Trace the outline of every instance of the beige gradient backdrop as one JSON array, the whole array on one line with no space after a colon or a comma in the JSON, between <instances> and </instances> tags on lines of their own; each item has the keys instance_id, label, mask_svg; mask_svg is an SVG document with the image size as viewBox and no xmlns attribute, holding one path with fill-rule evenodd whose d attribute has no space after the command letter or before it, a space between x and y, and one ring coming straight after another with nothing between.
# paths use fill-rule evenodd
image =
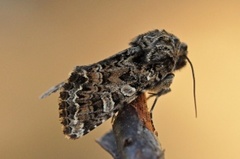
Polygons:
<instances>
[{"instance_id":1,"label":"beige gradient backdrop","mask_svg":"<svg viewBox=\"0 0 240 159\"><path fill-rule=\"evenodd\" d=\"M192 79L189 65L180 71L175 73L175 77L171 93L161 98L154 111L154 122L162 145L165 150L167 159L239 159L240 127L240 78L239 74L240 66L240 1L213 1L209 2L185 1L138 1L67 1L26 1L1 0L0 5L0 88L0 114L0 159L51 159L56 158L60 159L71 158L103 158L108 159L112 158L93 141L100 137L111 128L110 121L106 122L86 136L78 140L72 141L64 138L58 118L58 97L57 93L44 100L38 100L39 95L50 87L67 78L74 66L93 63L112 55L128 47L128 42L137 35L156 28L161 29L163 28L176 35L189 46L189 57L193 62L196 74L199 117L195 120L192 92ZM153 104L151 99L149 105Z\"/></svg>"}]
</instances>

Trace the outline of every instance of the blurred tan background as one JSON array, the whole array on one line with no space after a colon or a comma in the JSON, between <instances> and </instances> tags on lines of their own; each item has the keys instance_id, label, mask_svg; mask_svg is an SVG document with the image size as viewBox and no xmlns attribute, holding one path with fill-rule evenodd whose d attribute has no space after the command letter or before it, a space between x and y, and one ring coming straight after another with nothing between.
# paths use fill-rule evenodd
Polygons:
<instances>
[{"instance_id":1,"label":"blurred tan background","mask_svg":"<svg viewBox=\"0 0 240 159\"><path fill-rule=\"evenodd\" d=\"M240 67L240 1L234 1L181 1L115 1L49 1L45 0L37 1L27 1L1 0L0 5L0 82L1 119L0 136L0 159L31 159L100 158L110 159L112 157L97 145L94 140L112 128L109 120L81 139L73 141L64 138L58 118L58 93L43 100L38 99L39 95L50 87L67 78L70 71L77 65L91 64L108 57L128 47L130 40L137 35L153 29L165 29L177 36L189 45L189 57L194 64L197 83L198 118L194 118L194 112L191 71L189 65L180 71L175 73L175 78L172 87L172 92L160 99L154 111L154 123L159 135L159 139L165 151L166 159L239 159L240 127L240 77L239 73ZM153 103L151 99L149 106Z\"/></svg>"}]
</instances>

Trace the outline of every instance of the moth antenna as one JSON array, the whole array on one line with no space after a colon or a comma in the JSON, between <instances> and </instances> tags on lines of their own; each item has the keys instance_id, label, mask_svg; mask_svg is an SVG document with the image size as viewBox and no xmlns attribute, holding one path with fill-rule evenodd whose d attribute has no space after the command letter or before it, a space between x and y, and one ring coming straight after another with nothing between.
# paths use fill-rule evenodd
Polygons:
<instances>
[{"instance_id":1,"label":"moth antenna","mask_svg":"<svg viewBox=\"0 0 240 159\"><path fill-rule=\"evenodd\" d=\"M186 56L185 55L186 59L190 65L192 73L193 83L193 92L194 100L195 112L195 116L197 119L197 109L196 94L196 81L195 77L194 68L192 63L188 57Z\"/></svg>"}]
</instances>

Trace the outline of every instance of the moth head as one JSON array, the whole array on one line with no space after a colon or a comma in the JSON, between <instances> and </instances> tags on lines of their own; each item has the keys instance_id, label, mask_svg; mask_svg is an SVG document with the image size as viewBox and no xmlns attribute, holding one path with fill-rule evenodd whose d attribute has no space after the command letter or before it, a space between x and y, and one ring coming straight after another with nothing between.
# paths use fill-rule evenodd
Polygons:
<instances>
[{"instance_id":1,"label":"moth head","mask_svg":"<svg viewBox=\"0 0 240 159\"><path fill-rule=\"evenodd\" d=\"M134 38L130 44L131 46L140 48L144 54L140 54L138 58L133 59L134 62L142 63L141 62L145 64L147 63L148 65L155 66L156 71L159 71L161 75L165 76L174 71L183 68L187 63L188 62L189 63L192 70L193 82L193 86L195 111L196 117L197 115L196 99L195 84L195 78L193 66L191 62L187 56L188 52L188 48L186 44L182 42L174 35L164 30L159 30L155 29L157 30L150 31L144 34L138 35L135 39Z\"/></svg>"},{"instance_id":2,"label":"moth head","mask_svg":"<svg viewBox=\"0 0 240 159\"><path fill-rule=\"evenodd\" d=\"M175 70L176 70L180 69L186 65L187 61L187 52L188 54L187 48L188 48L186 44L184 43L180 43L176 52L177 54L177 58L175 66Z\"/></svg>"},{"instance_id":3,"label":"moth head","mask_svg":"<svg viewBox=\"0 0 240 159\"><path fill-rule=\"evenodd\" d=\"M164 30L154 30L148 32L144 34L142 34L135 38L130 44L130 45L139 47L146 52L144 61L146 62L162 64L167 65L171 65L173 69L171 71L177 70L180 69L185 66L187 62L186 59L188 51L187 50L187 46L186 44L181 42L176 36Z\"/></svg>"}]
</instances>

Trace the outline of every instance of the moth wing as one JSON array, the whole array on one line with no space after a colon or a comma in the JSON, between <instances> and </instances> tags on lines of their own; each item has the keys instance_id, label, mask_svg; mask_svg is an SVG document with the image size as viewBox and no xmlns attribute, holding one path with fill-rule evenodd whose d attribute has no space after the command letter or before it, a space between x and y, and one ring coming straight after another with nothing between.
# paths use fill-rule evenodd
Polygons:
<instances>
[{"instance_id":1,"label":"moth wing","mask_svg":"<svg viewBox=\"0 0 240 159\"><path fill-rule=\"evenodd\" d=\"M60 120L63 126L63 133L69 138L76 139L86 134L115 114L121 107L125 103L129 103L137 97L137 93L142 91L139 86L143 81L139 83L138 76L141 75L146 76L141 72L135 72L137 71L131 57L137 54L139 58L143 55L139 53L139 49L134 48L130 48L119 53L109 58L92 65L84 66L77 66L71 74L68 80L57 85L51 88L39 98L44 98L60 89L61 89L59 100L59 114Z\"/></svg>"},{"instance_id":2,"label":"moth wing","mask_svg":"<svg viewBox=\"0 0 240 159\"><path fill-rule=\"evenodd\" d=\"M98 126L106 120L114 115L125 102L130 102L136 98L136 90L128 85L117 77L122 73L127 72L122 68L106 69L102 70L100 65L95 64L88 66L78 66L71 74L68 80L62 87L60 94L60 101L59 105L60 119L63 126L63 132L67 137L72 139L76 139L86 134Z\"/></svg>"},{"instance_id":3,"label":"moth wing","mask_svg":"<svg viewBox=\"0 0 240 159\"><path fill-rule=\"evenodd\" d=\"M108 114L107 113L103 115L99 116L96 114L92 113L84 114L79 114L78 112L78 119L76 119L77 120L73 120L66 116L62 118L61 119L61 123L63 124L63 132L66 136L68 138L73 139L77 139L85 135L94 129L108 119L114 115L112 113ZM60 118L61 116L61 114L60 112ZM82 118L82 120L79 119L80 118ZM66 122L68 123L65 123Z\"/></svg>"},{"instance_id":4,"label":"moth wing","mask_svg":"<svg viewBox=\"0 0 240 159\"><path fill-rule=\"evenodd\" d=\"M66 82L62 82L52 87L42 94L39 98L41 99L45 98L53 93L54 93L62 88L62 87L65 83Z\"/></svg>"}]
</instances>

